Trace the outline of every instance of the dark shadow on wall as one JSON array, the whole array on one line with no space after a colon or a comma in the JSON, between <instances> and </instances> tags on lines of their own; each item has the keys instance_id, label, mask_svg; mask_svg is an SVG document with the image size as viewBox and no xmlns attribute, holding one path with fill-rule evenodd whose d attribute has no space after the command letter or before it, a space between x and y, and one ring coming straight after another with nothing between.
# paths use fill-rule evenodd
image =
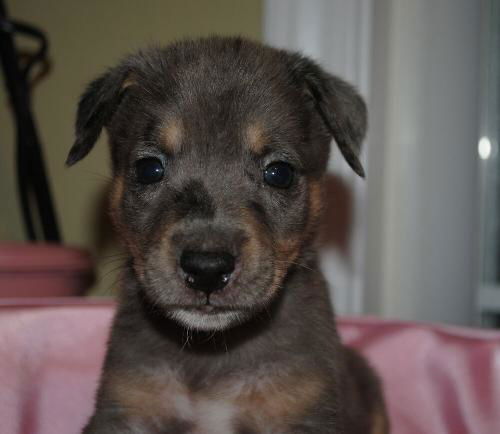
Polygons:
<instances>
[{"instance_id":1,"label":"dark shadow on wall","mask_svg":"<svg viewBox=\"0 0 500 434\"><path fill-rule=\"evenodd\" d=\"M325 184L325 205L322 223L319 238L319 244L321 248L333 248L339 251L344 259L348 261L350 256L350 240L352 232L353 220L353 196L351 188L343 179L336 175L330 173L326 175Z\"/></svg>"}]
</instances>

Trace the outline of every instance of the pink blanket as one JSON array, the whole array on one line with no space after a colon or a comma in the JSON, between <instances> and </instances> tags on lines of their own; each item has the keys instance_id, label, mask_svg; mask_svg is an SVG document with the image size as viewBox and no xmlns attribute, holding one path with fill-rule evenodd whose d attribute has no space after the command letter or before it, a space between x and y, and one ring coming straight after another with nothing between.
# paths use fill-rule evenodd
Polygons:
<instances>
[{"instance_id":1,"label":"pink blanket","mask_svg":"<svg viewBox=\"0 0 500 434\"><path fill-rule=\"evenodd\" d=\"M344 318L339 321L340 332L345 342L358 348L366 354L383 378L393 431L397 434L500 434L500 332L487 331L361 318ZM74 299L73 303L52 301L41 304L24 300L24 306L16 304L0 307L0 433L5 434L78 434L92 411L94 393L105 350L105 343L114 308L112 303L81 301Z\"/></svg>"}]
</instances>

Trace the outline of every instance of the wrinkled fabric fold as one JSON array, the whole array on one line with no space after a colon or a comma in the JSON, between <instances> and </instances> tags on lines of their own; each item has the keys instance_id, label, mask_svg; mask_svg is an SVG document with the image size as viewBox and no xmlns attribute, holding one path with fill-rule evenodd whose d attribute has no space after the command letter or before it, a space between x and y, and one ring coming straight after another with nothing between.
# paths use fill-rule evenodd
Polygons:
<instances>
[{"instance_id":1,"label":"wrinkled fabric fold","mask_svg":"<svg viewBox=\"0 0 500 434\"><path fill-rule=\"evenodd\" d=\"M357 348L367 356L383 380L393 434L491 434L500 432L500 332L383 320L372 318L339 318L339 330L344 342ZM23 301L24 305L5 303L0 309L0 428L1 434L78 434L92 412L94 396L105 352L105 347L114 310L114 303L89 301L74 298L70 301Z\"/></svg>"}]
</instances>

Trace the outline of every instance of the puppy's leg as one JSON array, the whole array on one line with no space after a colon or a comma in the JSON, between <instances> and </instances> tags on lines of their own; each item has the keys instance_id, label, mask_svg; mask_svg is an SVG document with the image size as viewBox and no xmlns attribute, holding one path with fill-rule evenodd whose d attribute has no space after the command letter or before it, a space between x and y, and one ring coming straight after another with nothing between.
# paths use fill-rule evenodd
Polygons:
<instances>
[{"instance_id":1,"label":"puppy's leg","mask_svg":"<svg viewBox=\"0 0 500 434\"><path fill-rule=\"evenodd\" d=\"M357 427L357 430L351 432L358 434L389 434L390 428L382 390L379 379L374 371L365 359L356 351L345 346L346 389L345 393L348 397L349 404L347 409L348 421L348 426Z\"/></svg>"},{"instance_id":2,"label":"puppy's leg","mask_svg":"<svg viewBox=\"0 0 500 434\"><path fill-rule=\"evenodd\" d=\"M99 412L97 412L91 419L88 424L83 430L82 434L148 434L150 432L128 422L121 416L111 416L107 414L105 415Z\"/></svg>"},{"instance_id":3,"label":"puppy's leg","mask_svg":"<svg viewBox=\"0 0 500 434\"><path fill-rule=\"evenodd\" d=\"M82 434L159 434L186 434L190 432L191 426L189 423L178 420L172 420L159 426L150 424L147 425L138 421L134 421L128 420L126 416L122 415L119 416L106 414L98 411L92 418L88 424L84 429Z\"/></svg>"}]
</instances>

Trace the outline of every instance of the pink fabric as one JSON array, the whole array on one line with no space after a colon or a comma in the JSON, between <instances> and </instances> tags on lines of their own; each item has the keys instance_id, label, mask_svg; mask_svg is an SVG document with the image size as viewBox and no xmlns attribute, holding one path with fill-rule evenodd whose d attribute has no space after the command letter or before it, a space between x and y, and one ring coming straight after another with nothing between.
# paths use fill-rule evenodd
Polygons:
<instances>
[{"instance_id":1,"label":"pink fabric","mask_svg":"<svg viewBox=\"0 0 500 434\"><path fill-rule=\"evenodd\" d=\"M383 377L393 430L397 434L489 434L500 433L500 332L487 331L358 318L344 318L339 321L342 338L365 353ZM36 300L17 307L3 303L0 311L0 433L5 434L78 434L92 411L94 393L105 349L105 343L114 309L112 303L73 299L56 305L42 304L34 307Z\"/></svg>"}]
</instances>

